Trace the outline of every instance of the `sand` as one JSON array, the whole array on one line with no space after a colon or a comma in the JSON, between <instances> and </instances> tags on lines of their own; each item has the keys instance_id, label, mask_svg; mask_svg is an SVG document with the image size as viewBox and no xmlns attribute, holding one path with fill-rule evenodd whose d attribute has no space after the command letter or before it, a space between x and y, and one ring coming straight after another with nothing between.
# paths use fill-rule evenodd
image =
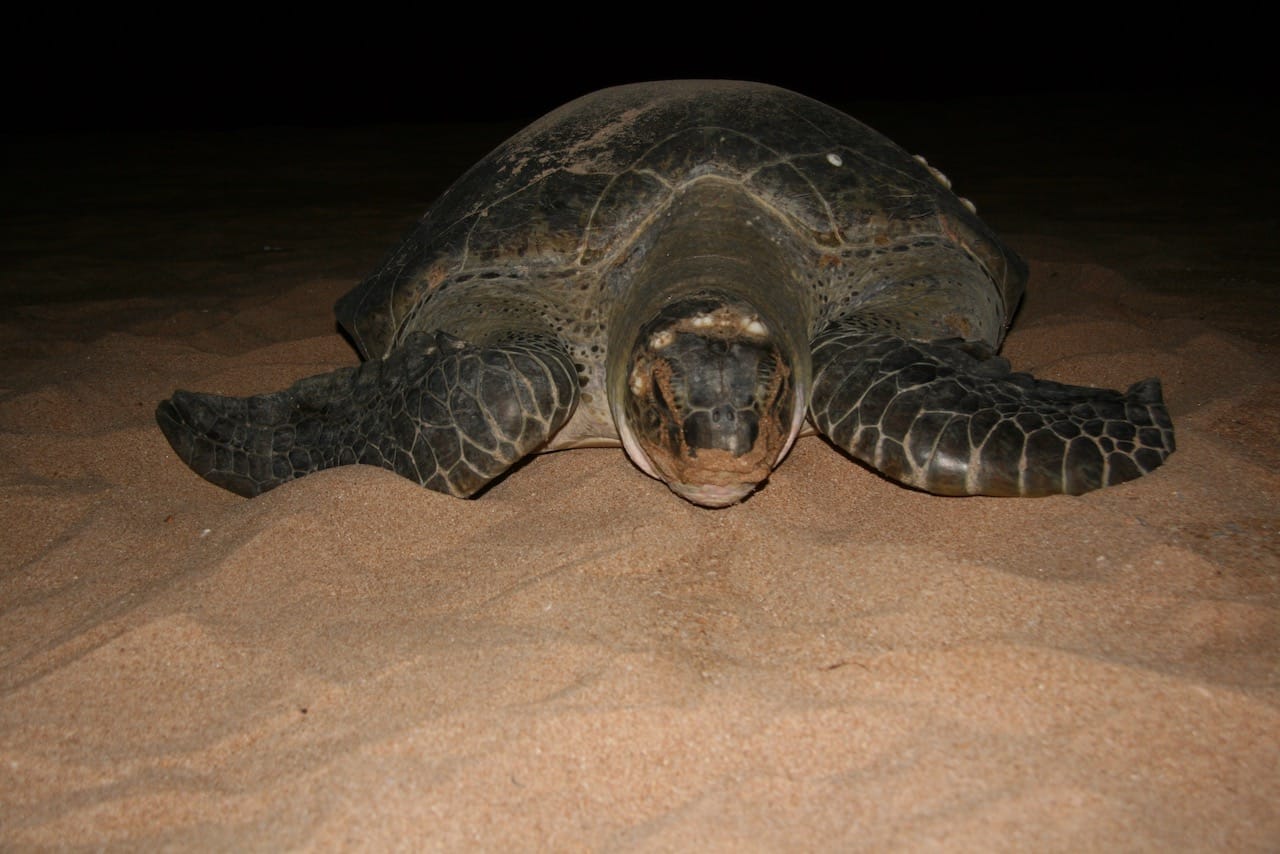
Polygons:
<instances>
[{"instance_id":1,"label":"sand","mask_svg":"<svg viewBox=\"0 0 1280 854\"><path fill-rule=\"evenodd\" d=\"M387 472L361 467L324 471L248 501L206 484L177 461L151 419L155 402L180 387L246 395L357 360L334 328L330 309L464 164L500 138L506 127L241 132L10 140L8 185L17 191L3 222L0 431L0 848L735 850L1275 850L1280 847L1280 342L1277 338L1275 217L1249 201L1255 163L1213 157L1219 145L1250 154L1250 137L1208 133L1199 148L1135 156L1161 129L1095 120L1091 136L1062 136L1082 109L1107 119L1109 105L1071 103L1017 124L995 107L886 113L913 145L966 119L940 163L1032 265L1031 290L1004 351L1016 366L1059 381L1116 387L1159 374L1176 424L1178 452L1152 477L1084 496L1026 500L939 498L900 488L808 437L755 497L718 512L687 505L609 448L538 456L475 502L432 494Z\"/></svg>"}]
</instances>

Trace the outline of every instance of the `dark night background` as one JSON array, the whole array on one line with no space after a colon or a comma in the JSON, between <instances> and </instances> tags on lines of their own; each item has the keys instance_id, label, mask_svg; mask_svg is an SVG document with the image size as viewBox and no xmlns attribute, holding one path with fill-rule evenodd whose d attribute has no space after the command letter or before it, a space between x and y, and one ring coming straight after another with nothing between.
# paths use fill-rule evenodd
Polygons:
<instances>
[{"instance_id":1,"label":"dark night background","mask_svg":"<svg viewBox=\"0 0 1280 854\"><path fill-rule=\"evenodd\" d=\"M347 7L305 14L268 7L151 12L60 10L12 12L3 64L6 82L6 130L227 128L263 125L322 126L532 118L573 97L604 86L647 79L699 77L756 79L792 88L837 105L870 101L929 101L1022 95L1179 92L1264 95L1271 91L1272 47L1262 23L1221 13L1196 20L1169 14L1124 18L1119 10L1029 9L1025 12L959 7L948 12L903 6L769 7L770 16L734 8L587 7L580 10L452 7L447 20L423 6L416 15Z\"/></svg>"}]
</instances>

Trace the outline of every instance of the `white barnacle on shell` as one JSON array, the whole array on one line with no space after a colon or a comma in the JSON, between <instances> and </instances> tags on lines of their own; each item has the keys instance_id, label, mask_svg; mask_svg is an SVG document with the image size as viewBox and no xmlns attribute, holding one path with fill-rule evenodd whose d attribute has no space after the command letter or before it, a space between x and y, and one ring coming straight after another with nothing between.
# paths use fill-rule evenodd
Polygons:
<instances>
[{"instance_id":1,"label":"white barnacle on shell","mask_svg":"<svg viewBox=\"0 0 1280 854\"><path fill-rule=\"evenodd\" d=\"M743 332L751 336L762 338L767 338L769 334L768 327L757 318L751 318L743 327Z\"/></svg>"},{"instance_id":2,"label":"white barnacle on shell","mask_svg":"<svg viewBox=\"0 0 1280 854\"><path fill-rule=\"evenodd\" d=\"M715 320L710 314L700 314L690 318L690 324L696 328L703 328L712 326L715 322Z\"/></svg>"},{"instance_id":3,"label":"white barnacle on shell","mask_svg":"<svg viewBox=\"0 0 1280 854\"><path fill-rule=\"evenodd\" d=\"M929 164L926 158L921 155L914 155L914 159L929 170L932 176L943 186L949 190L953 187L949 178L940 170Z\"/></svg>"},{"instance_id":4,"label":"white barnacle on shell","mask_svg":"<svg viewBox=\"0 0 1280 854\"><path fill-rule=\"evenodd\" d=\"M964 197L957 197L959 201L966 209L975 214L977 213L976 205L970 200Z\"/></svg>"},{"instance_id":5,"label":"white barnacle on shell","mask_svg":"<svg viewBox=\"0 0 1280 854\"><path fill-rule=\"evenodd\" d=\"M843 165L843 161L839 154L834 152L832 152L827 154L826 160L833 166L839 167Z\"/></svg>"},{"instance_id":6,"label":"white barnacle on shell","mask_svg":"<svg viewBox=\"0 0 1280 854\"><path fill-rule=\"evenodd\" d=\"M661 350L671 345L675 339L675 333L669 329L663 329L652 334L649 341L649 347L653 350Z\"/></svg>"}]
</instances>

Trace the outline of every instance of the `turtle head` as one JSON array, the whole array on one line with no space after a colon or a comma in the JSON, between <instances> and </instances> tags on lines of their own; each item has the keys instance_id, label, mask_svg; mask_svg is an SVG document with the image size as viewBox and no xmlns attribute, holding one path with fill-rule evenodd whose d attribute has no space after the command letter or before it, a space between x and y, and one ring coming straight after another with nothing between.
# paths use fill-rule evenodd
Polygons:
<instances>
[{"instance_id":1,"label":"turtle head","mask_svg":"<svg viewBox=\"0 0 1280 854\"><path fill-rule=\"evenodd\" d=\"M797 435L805 411L796 390L794 357L760 313L744 302L714 294L702 294L671 301L638 329L625 363L625 383L612 400L619 431L628 454L641 469L666 482L673 491L695 504L717 508L738 502L765 480Z\"/></svg>"}]
</instances>

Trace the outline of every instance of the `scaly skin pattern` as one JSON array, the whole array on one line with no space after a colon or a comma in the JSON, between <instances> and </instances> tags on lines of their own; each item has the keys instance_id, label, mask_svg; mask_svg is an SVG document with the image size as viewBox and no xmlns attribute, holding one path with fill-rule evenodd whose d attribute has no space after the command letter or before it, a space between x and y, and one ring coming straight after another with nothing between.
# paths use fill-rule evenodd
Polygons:
<instances>
[{"instance_id":1,"label":"scaly skin pattern","mask_svg":"<svg viewBox=\"0 0 1280 854\"><path fill-rule=\"evenodd\" d=\"M1061 493L1077 494L1134 479L1157 468L1174 449L1172 424L1163 403L1159 383L1154 378L1137 383L1125 392L1070 386L1011 372L1007 362L961 341L915 342L882 332L868 332L854 324L832 324L815 339L813 347L815 380L810 412L815 425L836 445L893 480L933 493L951 495L1038 496Z\"/></svg>"},{"instance_id":2,"label":"scaly skin pattern","mask_svg":"<svg viewBox=\"0 0 1280 854\"><path fill-rule=\"evenodd\" d=\"M578 400L578 383L573 364L561 346L551 339L528 336L481 349L447 336L416 333L386 360L377 360L300 381L284 391L239 399L180 391L158 405L156 419L177 453L197 474L240 495L253 496L315 470L357 463L385 467L430 489L461 497L469 497L526 455L543 445L569 418Z\"/></svg>"}]
</instances>

